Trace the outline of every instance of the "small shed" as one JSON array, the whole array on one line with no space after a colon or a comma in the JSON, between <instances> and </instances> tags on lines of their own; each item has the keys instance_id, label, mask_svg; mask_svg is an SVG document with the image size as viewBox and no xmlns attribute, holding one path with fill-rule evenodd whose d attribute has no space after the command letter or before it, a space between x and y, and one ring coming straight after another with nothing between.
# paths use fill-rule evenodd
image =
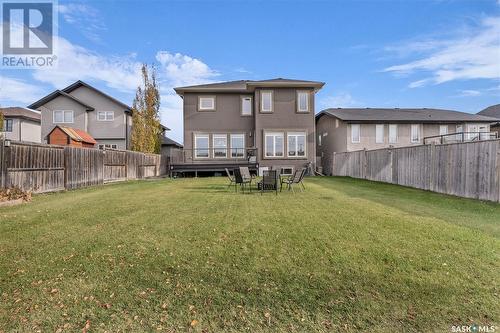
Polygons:
<instances>
[{"instance_id":1,"label":"small shed","mask_svg":"<svg viewBox=\"0 0 500 333\"><path fill-rule=\"evenodd\" d=\"M46 138L48 144L67 145L78 147L94 148L94 146L97 142L95 140L91 135L86 132L82 130L69 127L61 126L57 125L50 131Z\"/></svg>"}]
</instances>

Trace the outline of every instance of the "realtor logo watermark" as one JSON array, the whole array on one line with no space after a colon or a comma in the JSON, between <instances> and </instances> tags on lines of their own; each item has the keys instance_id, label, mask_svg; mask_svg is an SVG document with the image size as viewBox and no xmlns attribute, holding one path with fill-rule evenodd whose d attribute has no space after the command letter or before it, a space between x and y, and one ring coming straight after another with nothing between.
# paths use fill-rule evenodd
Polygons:
<instances>
[{"instance_id":1,"label":"realtor logo watermark","mask_svg":"<svg viewBox=\"0 0 500 333\"><path fill-rule=\"evenodd\" d=\"M39 68L53 68L57 63L57 57L55 53L55 40L57 24L57 3L54 1L31 1L5 1L1 2L2 14L2 51L1 68L22 68L26 69Z\"/></svg>"},{"instance_id":2,"label":"realtor logo watermark","mask_svg":"<svg viewBox=\"0 0 500 333\"><path fill-rule=\"evenodd\" d=\"M498 332L498 330L497 326L493 325L483 325L474 324L470 325L452 325L451 330L452 333L493 333Z\"/></svg>"}]
</instances>

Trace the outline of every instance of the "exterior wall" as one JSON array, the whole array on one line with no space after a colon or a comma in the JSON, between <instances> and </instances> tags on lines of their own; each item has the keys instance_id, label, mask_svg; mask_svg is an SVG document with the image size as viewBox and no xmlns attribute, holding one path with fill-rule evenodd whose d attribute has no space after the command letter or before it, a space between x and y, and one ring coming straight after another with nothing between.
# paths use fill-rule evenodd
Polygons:
<instances>
[{"instance_id":1,"label":"exterior wall","mask_svg":"<svg viewBox=\"0 0 500 333\"><path fill-rule=\"evenodd\" d=\"M116 144L117 146L116 150L117 149L124 150L128 149L126 147L125 140L117 139L116 140L110 139L95 139L97 142L95 146L96 148L99 147L99 144L110 144L108 145Z\"/></svg>"},{"instance_id":2,"label":"exterior wall","mask_svg":"<svg viewBox=\"0 0 500 333\"><path fill-rule=\"evenodd\" d=\"M41 142L47 142L46 137L50 132L56 125L66 126L84 130L86 132L86 124L87 112L85 109L85 107L69 98L62 96L58 96L37 109L41 112ZM74 123L65 123L57 124L53 122L53 110L74 110Z\"/></svg>"},{"instance_id":3,"label":"exterior wall","mask_svg":"<svg viewBox=\"0 0 500 333\"><path fill-rule=\"evenodd\" d=\"M40 143L41 141L41 128L40 123L35 122L24 119L23 118L20 122L21 141L33 142Z\"/></svg>"},{"instance_id":4,"label":"exterior wall","mask_svg":"<svg viewBox=\"0 0 500 333\"><path fill-rule=\"evenodd\" d=\"M309 113L296 113L296 100L297 90L305 90L307 89L285 88L279 88L269 89L265 89L256 89L254 101L255 109L256 146L258 149L258 158L260 167L283 166L297 168L304 167L309 162L315 164L315 136L314 99L314 93L312 89L309 101ZM284 132L284 149L285 157L287 154L287 132L306 131L306 157L300 158L270 158L265 156L264 147L264 133L267 131ZM260 95L262 90L273 91L273 113L264 113L260 112Z\"/></svg>"},{"instance_id":5,"label":"exterior wall","mask_svg":"<svg viewBox=\"0 0 500 333\"><path fill-rule=\"evenodd\" d=\"M10 132L2 132L2 133L6 139L11 140L19 141L21 140L20 135L20 120L19 118L15 118L5 117L5 119L11 119L13 120L12 125L12 131ZM1 127L0 129L1 131Z\"/></svg>"},{"instance_id":6,"label":"exterior wall","mask_svg":"<svg viewBox=\"0 0 500 333\"><path fill-rule=\"evenodd\" d=\"M316 125L316 130L317 138L316 136L317 148L317 156L322 157L329 154L333 152L337 152L346 151L347 147L347 124L344 122L332 117L328 116L321 116ZM319 145L319 140L318 136L322 135L321 136L321 145Z\"/></svg>"}]
</instances>

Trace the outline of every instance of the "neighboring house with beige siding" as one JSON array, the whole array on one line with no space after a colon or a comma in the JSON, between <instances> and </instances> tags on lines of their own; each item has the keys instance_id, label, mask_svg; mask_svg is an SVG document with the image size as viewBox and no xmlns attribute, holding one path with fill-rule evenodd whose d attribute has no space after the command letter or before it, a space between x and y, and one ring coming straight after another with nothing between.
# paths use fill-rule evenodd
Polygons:
<instances>
[{"instance_id":1,"label":"neighboring house with beige siding","mask_svg":"<svg viewBox=\"0 0 500 333\"><path fill-rule=\"evenodd\" d=\"M496 104L488 107L477 113L480 115L494 118L498 119L496 121L490 124L490 129L492 132L496 132L498 137L500 137L500 104Z\"/></svg>"},{"instance_id":2,"label":"neighboring house with beige siding","mask_svg":"<svg viewBox=\"0 0 500 333\"><path fill-rule=\"evenodd\" d=\"M131 108L127 105L88 84L81 81L78 81L63 89L57 90L30 105L29 108L35 109L41 111L41 138L42 142L47 142L47 136L57 125L66 126L82 130L90 134L97 142L96 147L103 148L129 149L132 124Z\"/></svg>"},{"instance_id":3,"label":"neighboring house with beige siding","mask_svg":"<svg viewBox=\"0 0 500 333\"><path fill-rule=\"evenodd\" d=\"M239 165L248 165L262 169L274 167L285 173L290 173L315 161L315 124L314 117L315 93L323 87L324 83L314 81L279 79L256 81L244 80L175 88L176 92L183 98L184 125L184 157L178 166L179 170L219 171Z\"/></svg>"},{"instance_id":4,"label":"neighboring house with beige siding","mask_svg":"<svg viewBox=\"0 0 500 333\"><path fill-rule=\"evenodd\" d=\"M443 143L461 140L463 135L450 135L464 132L463 139L468 141L490 138L490 125L495 119L488 117L450 110L430 109L404 109L358 108L333 108L324 110L316 115L317 156L321 158L334 153L367 149L368 150L391 147L398 147L424 144L424 138L438 136L434 138L429 138L426 143Z\"/></svg>"},{"instance_id":5,"label":"neighboring house with beige siding","mask_svg":"<svg viewBox=\"0 0 500 333\"><path fill-rule=\"evenodd\" d=\"M3 127L0 131L4 138L10 140L30 142L40 143L41 132L40 119L40 113L36 111L20 107L7 107L5 108L0 108L0 113L2 113L4 117L4 123Z\"/></svg>"}]
</instances>

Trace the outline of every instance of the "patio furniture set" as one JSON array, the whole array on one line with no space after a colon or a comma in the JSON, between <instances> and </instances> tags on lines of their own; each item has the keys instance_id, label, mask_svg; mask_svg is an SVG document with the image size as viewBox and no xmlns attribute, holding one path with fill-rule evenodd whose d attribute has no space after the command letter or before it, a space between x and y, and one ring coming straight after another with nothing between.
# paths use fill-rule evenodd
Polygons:
<instances>
[{"instance_id":1,"label":"patio furniture set","mask_svg":"<svg viewBox=\"0 0 500 333\"><path fill-rule=\"evenodd\" d=\"M236 192L238 192L238 186L243 193L247 190L252 193L252 184L256 184L257 189L262 194L266 191L274 191L276 195L283 190L283 186L286 186L289 191L295 192L294 185L300 185L299 187L301 191L305 190L303 180L307 170L306 168L298 169L291 175L280 175L277 169L264 170L260 181L256 181L256 176L251 174L248 167L240 167L234 169L232 175L228 168L225 169L229 181L228 188L234 186Z\"/></svg>"}]
</instances>

